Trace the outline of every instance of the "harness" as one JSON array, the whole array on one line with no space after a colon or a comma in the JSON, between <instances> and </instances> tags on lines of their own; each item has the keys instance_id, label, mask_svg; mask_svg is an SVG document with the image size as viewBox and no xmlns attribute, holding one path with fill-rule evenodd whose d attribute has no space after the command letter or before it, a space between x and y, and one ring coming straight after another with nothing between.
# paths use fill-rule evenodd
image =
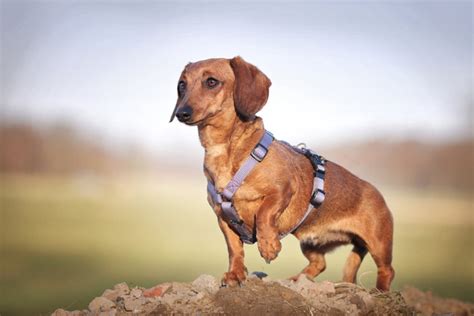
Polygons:
<instances>
[{"instance_id":1,"label":"harness","mask_svg":"<svg viewBox=\"0 0 474 316\"><path fill-rule=\"evenodd\" d=\"M233 205L232 198L247 176L253 169L256 165L263 161L267 154L270 146L274 139L273 135L269 132L265 130L264 134L252 151L250 155L246 160L221 193L217 191L216 187L212 182L208 181L207 189L214 203L221 206L225 218L233 230L239 234L241 240L245 243L252 244L257 241L256 234L256 224L251 231L246 226ZM307 210L298 223L289 231L278 235L280 239L297 230L304 222L314 208L318 208L324 201L325 197L324 185L325 171L325 164L326 160L321 156L308 149L303 146L292 146L286 142L282 142L297 152L306 156L311 162L314 170L313 189Z\"/></svg>"}]
</instances>

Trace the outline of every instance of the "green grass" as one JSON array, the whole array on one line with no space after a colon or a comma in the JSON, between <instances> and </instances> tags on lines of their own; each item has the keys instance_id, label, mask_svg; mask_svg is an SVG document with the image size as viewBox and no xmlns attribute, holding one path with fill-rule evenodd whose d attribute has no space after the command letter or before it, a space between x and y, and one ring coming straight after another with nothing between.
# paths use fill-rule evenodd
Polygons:
<instances>
[{"instance_id":1,"label":"green grass","mask_svg":"<svg viewBox=\"0 0 474 316\"><path fill-rule=\"evenodd\" d=\"M4 176L0 184L1 228L1 290L0 311L1 315L36 314L48 314L60 307L71 310L85 308L91 299L119 282L126 282L130 285L150 286L167 281L189 281L204 273L220 277L227 267L227 255L225 243L213 213L205 199L205 179L187 179L133 177L109 179L86 177L67 178ZM473 228L472 198L468 195L442 192L422 192L381 188L393 212L396 223L394 257L394 266L397 272L393 288L399 289L408 284L445 296L474 301ZM297 273L306 263L295 237L289 236L283 240L283 249L277 260L268 265L261 259L255 246L246 246L246 263L250 271L264 271L274 278L283 278ZM318 279L340 281L343 264L350 248L344 247L327 256L328 268ZM377 269L369 255L365 260L359 273L359 284L373 288Z\"/></svg>"}]
</instances>

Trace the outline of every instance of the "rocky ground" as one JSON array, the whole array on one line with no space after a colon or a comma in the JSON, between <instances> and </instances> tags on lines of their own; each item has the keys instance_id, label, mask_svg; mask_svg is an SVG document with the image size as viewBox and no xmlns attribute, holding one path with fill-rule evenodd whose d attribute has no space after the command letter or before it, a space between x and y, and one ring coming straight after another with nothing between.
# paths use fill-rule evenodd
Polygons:
<instances>
[{"instance_id":1,"label":"rocky ground","mask_svg":"<svg viewBox=\"0 0 474 316\"><path fill-rule=\"evenodd\" d=\"M253 274L242 287L232 288L221 288L217 279L208 275L202 275L191 283L164 283L149 289L137 287L131 288L125 283L115 285L113 289L108 289L100 296L91 301L87 310L69 312L62 309L55 310L52 316L64 316L68 315L81 316L95 315L106 316L111 315L200 315L213 314L236 315L418 315L474 315L474 304L464 303L456 300L439 298L414 288L406 288L401 292L381 293L375 290L368 290L353 284L324 282L313 282L301 276L296 282L285 280L271 280L267 277L260 278Z\"/></svg>"}]
</instances>

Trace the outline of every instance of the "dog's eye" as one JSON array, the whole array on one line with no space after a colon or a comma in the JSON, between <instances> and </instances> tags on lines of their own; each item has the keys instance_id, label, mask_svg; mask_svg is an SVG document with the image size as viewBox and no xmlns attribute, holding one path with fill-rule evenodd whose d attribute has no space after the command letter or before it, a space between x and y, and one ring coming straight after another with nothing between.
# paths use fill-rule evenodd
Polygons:
<instances>
[{"instance_id":1,"label":"dog's eye","mask_svg":"<svg viewBox=\"0 0 474 316\"><path fill-rule=\"evenodd\" d=\"M180 81L178 84L178 93L180 96L185 92L186 88L186 83L184 81Z\"/></svg>"},{"instance_id":2,"label":"dog's eye","mask_svg":"<svg viewBox=\"0 0 474 316\"><path fill-rule=\"evenodd\" d=\"M217 79L211 77L207 79L206 82L207 87L212 89L213 88L217 86L219 82Z\"/></svg>"}]
</instances>

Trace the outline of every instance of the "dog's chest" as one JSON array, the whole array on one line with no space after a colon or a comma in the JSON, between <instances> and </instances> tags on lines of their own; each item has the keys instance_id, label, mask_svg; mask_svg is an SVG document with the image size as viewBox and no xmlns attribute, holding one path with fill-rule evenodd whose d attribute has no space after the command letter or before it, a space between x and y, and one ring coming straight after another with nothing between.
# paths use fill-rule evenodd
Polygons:
<instances>
[{"instance_id":1,"label":"dog's chest","mask_svg":"<svg viewBox=\"0 0 474 316\"><path fill-rule=\"evenodd\" d=\"M206 149L204 160L204 168L206 174L214 184L217 190L221 191L227 184L231 180L232 176L232 163L230 155L229 157L227 146L223 144L215 145Z\"/></svg>"}]
</instances>

